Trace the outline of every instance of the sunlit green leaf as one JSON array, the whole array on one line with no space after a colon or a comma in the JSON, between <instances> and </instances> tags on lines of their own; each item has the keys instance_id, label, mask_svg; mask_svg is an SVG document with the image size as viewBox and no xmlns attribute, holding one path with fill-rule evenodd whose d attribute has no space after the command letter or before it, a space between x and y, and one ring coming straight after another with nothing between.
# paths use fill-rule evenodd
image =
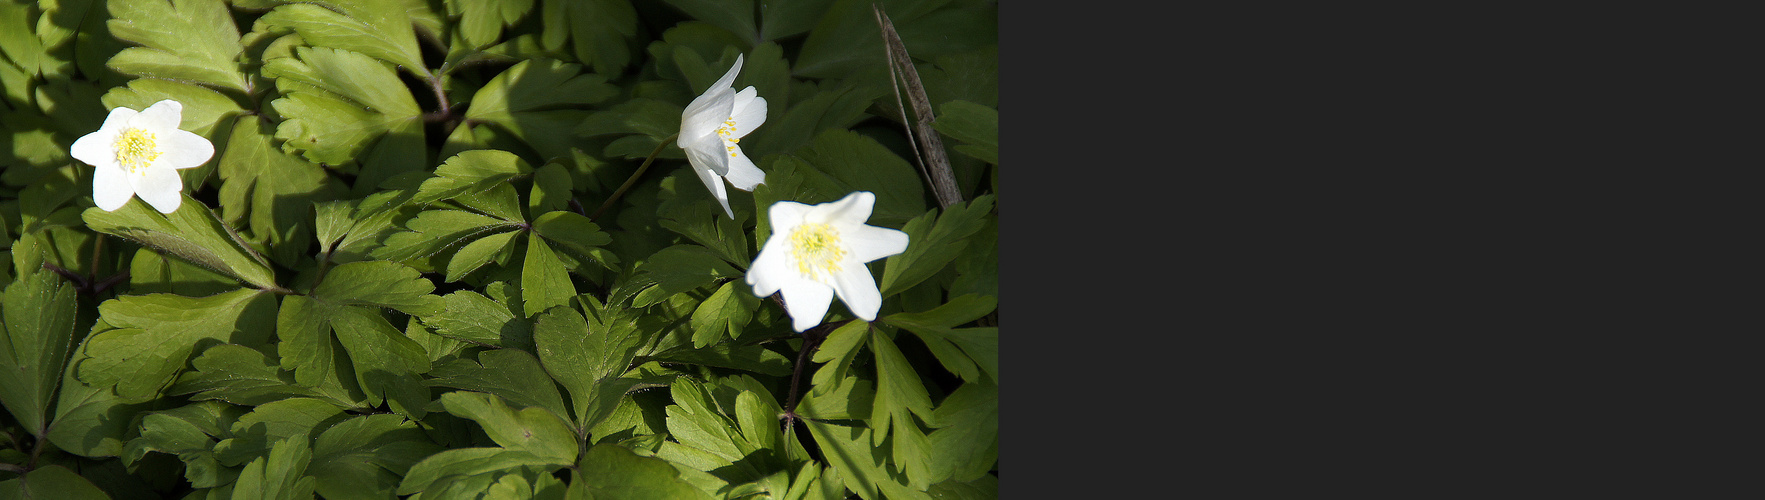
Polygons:
<instances>
[{"instance_id":1,"label":"sunlit green leaf","mask_svg":"<svg viewBox=\"0 0 1765 500\"><path fill-rule=\"evenodd\" d=\"M397 65L421 77L428 77L430 73L423 61L409 13L399 2L328 2L292 3L277 7L257 20L259 27L279 27L293 29L308 43L356 52Z\"/></svg>"},{"instance_id":2,"label":"sunlit green leaf","mask_svg":"<svg viewBox=\"0 0 1765 500\"><path fill-rule=\"evenodd\" d=\"M226 226L200 202L184 194L181 209L169 214L161 214L138 199L133 199L115 212L109 212L93 207L81 214L88 226L95 231L122 237L221 273L226 274L263 289L278 289L274 275L263 258L230 234Z\"/></svg>"},{"instance_id":3,"label":"sunlit green leaf","mask_svg":"<svg viewBox=\"0 0 1765 500\"><path fill-rule=\"evenodd\" d=\"M932 124L936 130L966 143L954 146L957 151L994 164L998 164L998 115L996 110L972 102L959 100L945 103L940 106L937 120Z\"/></svg>"},{"instance_id":4,"label":"sunlit green leaf","mask_svg":"<svg viewBox=\"0 0 1765 500\"><path fill-rule=\"evenodd\" d=\"M913 286L937 273L960 255L969 237L982 229L986 223L985 218L992 210L994 195L985 195L965 203L951 205L933 224L932 211L917 217L903 226L902 230L909 235L909 245L903 253L889 257L886 261L885 270L880 280L880 291L885 298Z\"/></svg>"},{"instance_id":5,"label":"sunlit green leaf","mask_svg":"<svg viewBox=\"0 0 1765 500\"><path fill-rule=\"evenodd\" d=\"M115 38L143 45L122 50L109 61L109 66L121 72L141 76L201 83L246 93L250 91L245 76L239 70L237 61L243 48L239 41L240 35L231 14L221 0L131 1L107 1L111 18L107 24L110 32Z\"/></svg>"},{"instance_id":6,"label":"sunlit green leaf","mask_svg":"<svg viewBox=\"0 0 1765 500\"><path fill-rule=\"evenodd\" d=\"M419 123L421 112L413 97L389 66L359 53L322 47L296 49L297 57L277 58L266 62L262 71L265 78L273 78L284 95L271 103L275 110L287 119L278 126L276 136L287 141L283 146L284 150L297 151L314 163L337 165L352 162L369 145L388 132L420 136L423 129L410 127ZM293 4L278 9L301 7L325 10L311 5ZM370 184L377 184L378 179L369 179Z\"/></svg>"},{"instance_id":7,"label":"sunlit green leaf","mask_svg":"<svg viewBox=\"0 0 1765 500\"><path fill-rule=\"evenodd\" d=\"M574 491L581 485L580 492L593 498L658 498L681 499L710 499L709 495L681 480L680 472L666 462L657 458L640 456L625 448L614 444L599 444L589 448L579 464L580 480L571 485Z\"/></svg>"},{"instance_id":8,"label":"sunlit green leaf","mask_svg":"<svg viewBox=\"0 0 1765 500\"><path fill-rule=\"evenodd\" d=\"M273 295L255 290L241 289L204 298L192 298L166 294L123 296L99 304L99 313L114 329L94 333L82 344L76 367L81 381L100 386L116 384L116 393L132 401L151 399L182 369L193 350L201 343L262 343L269 332L276 310Z\"/></svg>"},{"instance_id":9,"label":"sunlit green leaf","mask_svg":"<svg viewBox=\"0 0 1765 500\"><path fill-rule=\"evenodd\" d=\"M48 423L45 414L53 400L70 354L75 309L74 290L60 276L45 270L37 270L21 277L8 286L0 297L0 401L13 417L31 434L42 437Z\"/></svg>"},{"instance_id":10,"label":"sunlit green leaf","mask_svg":"<svg viewBox=\"0 0 1765 500\"><path fill-rule=\"evenodd\" d=\"M578 445L575 435L560 417L549 410L538 407L530 407L517 410L505 405L502 399L490 394L466 391L456 391L441 395L440 400L447 412L477 421L490 438L505 449L528 452L566 466L577 458Z\"/></svg>"},{"instance_id":11,"label":"sunlit green leaf","mask_svg":"<svg viewBox=\"0 0 1765 500\"><path fill-rule=\"evenodd\" d=\"M432 386L456 388L493 394L521 406L542 408L561 416L567 415L566 406L556 387L533 355L518 349L485 350L479 354L477 362L467 359L456 359L436 368L430 373L434 378L429 381Z\"/></svg>"},{"instance_id":12,"label":"sunlit green leaf","mask_svg":"<svg viewBox=\"0 0 1765 500\"><path fill-rule=\"evenodd\" d=\"M393 496L403 474L419 461L444 449L432 441L416 423L394 414L377 414L354 417L338 423L323 431L313 444L313 460L306 472L315 479L315 492L325 498L342 500L387 498Z\"/></svg>"},{"instance_id":13,"label":"sunlit green leaf","mask_svg":"<svg viewBox=\"0 0 1765 500\"><path fill-rule=\"evenodd\" d=\"M466 114L466 119L500 126L529 144L546 159L567 157L573 142L573 128L587 116L587 106L607 100L618 93L618 89L606 83L606 77L592 73L582 73L582 66L553 60L531 60L518 63L494 78L477 91Z\"/></svg>"}]
</instances>

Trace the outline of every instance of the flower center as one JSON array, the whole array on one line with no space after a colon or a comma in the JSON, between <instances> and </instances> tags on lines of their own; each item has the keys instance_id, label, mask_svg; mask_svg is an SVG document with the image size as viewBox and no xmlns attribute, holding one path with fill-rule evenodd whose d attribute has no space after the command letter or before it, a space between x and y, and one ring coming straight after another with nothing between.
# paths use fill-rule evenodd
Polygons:
<instances>
[{"instance_id":1,"label":"flower center","mask_svg":"<svg viewBox=\"0 0 1765 500\"><path fill-rule=\"evenodd\" d=\"M133 127L124 130L120 135L114 145L118 163L131 173L137 173L158 158L162 153L157 147L155 134Z\"/></svg>"},{"instance_id":2,"label":"flower center","mask_svg":"<svg viewBox=\"0 0 1765 500\"><path fill-rule=\"evenodd\" d=\"M723 123L723 125L715 131L726 143L726 151L733 157L737 156L735 143L739 143L739 138L729 137L734 133L736 125L732 116Z\"/></svg>"},{"instance_id":3,"label":"flower center","mask_svg":"<svg viewBox=\"0 0 1765 500\"><path fill-rule=\"evenodd\" d=\"M827 224L811 223L797 226L790 236L791 249L789 253L796 263L799 271L805 277L821 281L817 274L831 274L839 271L841 262L847 253L842 247L837 230Z\"/></svg>"}]
</instances>

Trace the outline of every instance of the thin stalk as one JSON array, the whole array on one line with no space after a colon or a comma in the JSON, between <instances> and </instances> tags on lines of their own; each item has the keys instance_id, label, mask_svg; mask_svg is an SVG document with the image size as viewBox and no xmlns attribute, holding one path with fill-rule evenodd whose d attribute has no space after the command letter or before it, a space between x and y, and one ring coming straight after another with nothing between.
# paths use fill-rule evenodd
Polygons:
<instances>
[{"instance_id":1,"label":"thin stalk","mask_svg":"<svg viewBox=\"0 0 1765 500\"><path fill-rule=\"evenodd\" d=\"M588 218L592 220L597 219L599 215L609 208L633 186L646 171L655 158L671 143L677 139L678 133L662 140L659 144L632 175Z\"/></svg>"}]
</instances>

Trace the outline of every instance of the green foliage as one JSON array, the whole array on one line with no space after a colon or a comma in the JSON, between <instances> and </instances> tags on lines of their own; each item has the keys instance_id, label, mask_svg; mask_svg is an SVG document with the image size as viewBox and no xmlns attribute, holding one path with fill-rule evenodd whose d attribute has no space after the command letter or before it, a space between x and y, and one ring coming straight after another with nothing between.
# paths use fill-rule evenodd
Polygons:
<instances>
[{"instance_id":1,"label":"green foliage","mask_svg":"<svg viewBox=\"0 0 1765 500\"><path fill-rule=\"evenodd\" d=\"M376 499L393 498L995 498L998 484L998 106L997 3L965 0L881 1L919 70L965 201L938 206L901 125L871 2L847 0L489 0L73 0L0 2L0 318L0 498ZM826 203L860 190L876 195L869 224L907 233L906 251L868 264L884 299L875 322L832 306L823 326L798 334L782 301L754 295L746 276L772 231L774 202ZM112 213L93 206L94 168L69 156L73 142L99 129L112 108L142 109L167 98L183 104L178 127L211 141L214 155L199 167L179 170L182 207L168 215L134 199ZM767 100L766 120L739 143L766 178L753 192L731 189L727 216L676 145L682 112L741 56L745 64L733 82Z\"/></svg>"}]
</instances>

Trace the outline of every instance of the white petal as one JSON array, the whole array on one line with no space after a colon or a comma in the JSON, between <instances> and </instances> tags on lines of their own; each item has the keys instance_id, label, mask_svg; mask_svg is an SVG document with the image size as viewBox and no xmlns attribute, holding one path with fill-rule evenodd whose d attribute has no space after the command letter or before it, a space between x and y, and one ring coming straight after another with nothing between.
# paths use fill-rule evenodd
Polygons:
<instances>
[{"instance_id":1,"label":"white petal","mask_svg":"<svg viewBox=\"0 0 1765 500\"><path fill-rule=\"evenodd\" d=\"M70 155L80 161L96 167L117 167L115 144L120 129L114 128L103 128L98 131L88 134L77 139L70 148ZM121 111L127 108L116 108Z\"/></svg>"},{"instance_id":2,"label":"white petal","mask_svg":"<svg viewBox=\"0 0 1765 500\"><path fill-rule=\"evenodd\" d=\"M722 145L722 141L713 139L705 142L692 144L683 148L689 162L696 169L708 170L713 174L720 176L725 175L728 171L730 158Z\"/></svg>"},{"instance_id":3,"label":"white petal","mask_svg":"<svg viewBox=\"0 0 1765 500\"><path fill-rule=\"evenodd\" d=\"M119 166L115 166L113 160L112 165L98 166L94 172L93 185L93 198L96 205L106 211L115 211L128 202L134 195L133 187L125 176L129 175Z\"/></svg>"},{"instance_id":4,"label":"white petal","mask_svg":"<svg viewBox=\"0 0 1765 500\"><path fill-rule=\"evenodd\" d=\"M806 280L796 280L784 284L782 291L788 312L792 318L793 327L796 331L801 332L820 324L824 318L834 295L832 288L822 284Z\"/></svg>"},{"instance_id":5,"label":"white petal","mask_svg":"<svg viewBox=\"0 0 1765 500\"><path fill-rule=\"evenodd\" d=\"M744 137L765 122L767 111L767 103L765 99L756 95L757 92L754 87L750 86L735 95L733 99L731 112L729 116L735 123L734 129L730 136L736 138Z\"/></svg>"},{"instance_id":6,"label":"white petal","mask_svg":"<svg viewBox=\"0 0 1765 500\"><path fill-rule=\"evenodd\" d=\"M794 272L789 267L786 245L786 240L775 234L767 242L748 270L745 280L753 289L755 296L764 298L780 290L783 283L791 277Z\"/></svg>"},{"instance_id":7,"label":"white petal","mask_svg":"<svg viewBox=\"0 0 1765 500\"><path fill-rule=\"evenodd\" d=\"M159 135L156 142L162 155L154 161L156 165L168 166L174 169L192 168L202 165L212 158L214 151L213 144L204 137L187 131L174 129Z\"/></svg>"},{"instance_id":8,"label":"white petal","mask_svg":"<svg viewBox=\"0 0 1765 500\"><path fill-rule=\"evenodd\" d=\"M129 121L130 126L146 129L158 133L169 130L175 130L180 128L182 105L177 101L168 99L159 101L143 110L139 114Z\"/></svg>"},{"instance_id":9,"label":"white petal","mask_svg":"<svg viewBox=\"0 0 1765 500\"><path fill-rule=\"evenodd\" d=\"M871 214L875 197L872 193L865 191L856 191L841 199L833 202L817 205L815 211L808 215L811 222L816 222L843 225L858 225L866 222Z\"/></svg>"},{"instance_id":10,"label":"white petal","mask_svg":"<svg viewBox=\"0 0 1765 500\"><path fill-rule=\"evenodd\" d=\"M715 199L717 199L725 210L728 216L733 220L733 212L729 205L727 192L724 187L722 178L705 169L699 168L695 165L692 169L705 184ZM688 150L689 154L693 150Z\"/></svg>"},{"instance_id":11,"label":"white petal","mask_svg":"<svg viewBox=\"0 0 1765 500\"><path fill-rule=\"evenodd\" d=\"M846 258L848 262L863 263L902 253L910 242L907 234L898 230L865 225L844 225L837 227L841 242L850 254Z\"/></svg>"},{"instance_id":12,"label":"white petal","mask_svg":"<svg viewBox=\"0 0 1765 500\"><path fill-rule=\"evenodd\" d=\"M841 300L853 314L867 321L874 321L882 300L877 284L866 266L861 263L847 261L842 269L832 275L833 288Z\"/></svg>"},{"instance_id":13,"label":"white petal","mask_svg":"<svg viewBox=\"0 0 1765 500\"><path fill-rule=\"evenodd\" d=\"M743 65L744 58L742 54L738 54L738 58L722 77L711 85L709 89L733 89L733 83Z\"/></svg>"},{"instance_id":14,"label":"white petal","mask_svg":"<svg viewBox=\"0 0 1765 500\"><path fill-rule=\"evenodd\" d=\"M142 175L133 175L127 176L134 190L136 195L162 213L172 213L180 206L182 185L181 179L176 170L162 167L142 169Z\"/></svg>"},{"instance_id":15,"label":"white petal","mask_svg":"<svg viewBox=\"0 0 1765 500\"><path fill-rule=\"evenodd\" d=\"M792 201L780 201L775 203L768 209L768 221L773 235L783 234L788 232L804 222L806 216L813 208L812 206Z\"/></svg>"},{"instance_id":16,"label":"white petal","mask_svg":"<svg viewBox=\"0 0 1765 500\"><path fill-rule=\"evenodd\" d=\"M697 98L683 111L680 136L677 140L677 146L685 149L705 141L720 142L715 137L716 130L724 125L732 110L735 95L733 91L726 88L720 90L715 89Z\"/></svg>"},{"instance_id":17,"label":"white petal","mask_svg":"<svg viewBox=\"0 0 1765 500\"><path fill-rule=\"evenodd\" d=\"M121 129L128 127L130 122L139 114L136 110L124 107L118 107L111 110L101 127L101 131L106 130L110 131L114 135L120 132Z\"/></svg>"},{"instance_id":18,"label":"white petal","mask_svg":"<svg viewBox=\"0 0 1765 500\"><path fill-rule=\"evenodd\" d=\"M727 169L725 177L735 188L751 192L759 184L764 182L765 174L736 146L734 157L729 158Z\"/></svg>"}]
</instances>

